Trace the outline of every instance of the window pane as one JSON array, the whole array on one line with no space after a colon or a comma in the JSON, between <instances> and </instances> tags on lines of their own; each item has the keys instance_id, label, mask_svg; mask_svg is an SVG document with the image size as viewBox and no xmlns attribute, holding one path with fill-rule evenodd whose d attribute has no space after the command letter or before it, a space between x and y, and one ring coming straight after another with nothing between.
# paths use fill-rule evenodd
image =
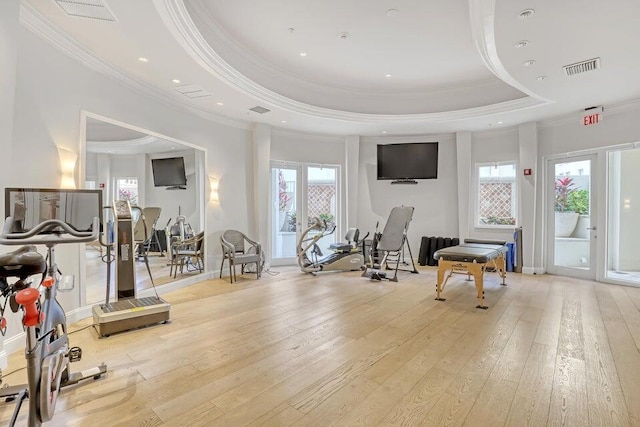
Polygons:
<instances>
[{"instance_id":1,"label":"window pane","mask_svg":"<svg viewBox=\"0 0 640 427\"><path fill-rule=\"evenodd\" d=\"M272 258L281 258L296 257L296 251L297 209L296 196L297 170L274 167L271 170L272 178L272 197L274 201L272 208Z\"/></svg>"},{"instance_id":2,"label":"window pane","mask_svg":"<svg viewBox=\"0 0 640 427\"><path fill-rule=\"evenodd\" d=\"M501 164L503 165L482 166L478 167L478 209L477 216L479 225L515 225L516 221L516 169L515 164Z\"/></svg>"},{"instance_id":3,"label":"window pane","mask_svg":"<svg viewBox=\"0 0 640 427\"><path fill-rule=\"evenodd\" d=\"M325 221L329 230L336 225L337 176L336 169L327 167L308 167L307 171L308 175L307 190L307 212L309 221L312 217L317 217ZM330 244L336 242L336 237L334 232L333 234L326 236L319 241L318 245L323 249ZM318 232L313 232L308 235L312 236Z\"/></svg>"},{"instance_id":4,"label":"window pane","mask_svg":"<svg viewBox=\"0 0 640 427\"><path fill-rule=\"evenodd\" d=\"M138 206L138 179L129 177L130 178L116 178L115 192L115 196L116 200L128 200L132 206Z\"/></svg>"},{"instance_id":5,"label":"window pane","mask_svg":"<svg viewBox=\"0 0 640 427\"><path fill-rule=\"evenodd\" d=\"M609 152L609 183L608 206L608 250L607 277L613 279L640 285L640 251L638 251L638 241L640 241L640 216L637 204L640 199L640 187L637 180L640 175L640 149Z\"/></svg>"}]
</instances>

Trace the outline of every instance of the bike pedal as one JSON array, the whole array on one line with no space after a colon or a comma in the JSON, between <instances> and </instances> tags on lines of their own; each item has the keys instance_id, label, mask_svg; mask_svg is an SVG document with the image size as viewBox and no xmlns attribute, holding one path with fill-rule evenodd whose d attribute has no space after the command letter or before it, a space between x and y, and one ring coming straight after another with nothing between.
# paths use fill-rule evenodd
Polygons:
<instances>
[{"instance_id":1,"label":"bike pedal","mask_svg":"<svg viewBox=\"0 0 640 427\"><path fill-rule=\"evenodd\" d=\"M80 347L71 347L68 352L69 362L73 363L74 362L80 361L82 357L82 351Z\"/></svg>"}]
</instances>

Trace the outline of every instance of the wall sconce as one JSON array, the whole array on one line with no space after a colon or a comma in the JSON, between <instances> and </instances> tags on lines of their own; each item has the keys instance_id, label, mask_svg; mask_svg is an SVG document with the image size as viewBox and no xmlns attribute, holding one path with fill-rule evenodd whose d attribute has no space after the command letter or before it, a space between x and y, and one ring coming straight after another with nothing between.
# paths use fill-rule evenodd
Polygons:
<instances>
[{"instance_id":1,"label":"wall sconce","mask_svg":"<svg viewBox=\"0 0 640 427\"><path fill-rule=\"evenodd\" d=\"M219 199L218 190L219 180L213 176L209 176L210 186L210 194L209 201L219 203Z\"/></svg>"},{"instance_id":2,"label":"wall sconce","mask_svg":"<svg viewBox=\"0 0 640 427\"><path fill-rule=\"evenodd\" d=\"M78 154L70 150L63 148L58 147L57 149L58 151L60 164L61 180L60 187L64 189L76 189L75 178L75 167L78 156Z\"/></svg>"}]
</instances>

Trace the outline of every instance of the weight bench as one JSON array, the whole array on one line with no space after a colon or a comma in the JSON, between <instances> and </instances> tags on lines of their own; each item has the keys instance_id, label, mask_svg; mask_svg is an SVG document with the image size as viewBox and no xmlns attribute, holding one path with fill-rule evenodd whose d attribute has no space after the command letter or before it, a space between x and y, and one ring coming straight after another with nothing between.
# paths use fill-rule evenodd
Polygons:
<instances>
[{"instance_id":1,"label":"weight bench","mask_svg":"<svg viewBox=\"0 0 640 427\"><path fill-rule=\"evenodd\" d=\"M469 277L473 275L477 292L478 304L475 308L488 309L484 304L483 276L488 267L495 267L502 279L501 286L506 286L506 277L505 260L508 249L505 241L478 240L474 239L465 239L464 244L441 249L435 252L433 256L438 262L437 284L436 288L438 301L446 301L441 295L448 280L455 273L465 274Z\"/></svg>"}]
</instances>

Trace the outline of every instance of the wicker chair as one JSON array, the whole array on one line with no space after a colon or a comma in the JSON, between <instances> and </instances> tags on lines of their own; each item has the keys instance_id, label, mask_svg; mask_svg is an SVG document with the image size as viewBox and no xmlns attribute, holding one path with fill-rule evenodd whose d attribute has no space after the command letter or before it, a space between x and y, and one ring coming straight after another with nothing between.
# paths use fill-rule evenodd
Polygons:
<instances>
[{"instance_id":1,"label":"wicker chair","mask_svg":"<svg viewBox=\"0 0 640 427\"><path fill-rule=\"evenodd\" d=\"M261 277L262 266L264 258L260 243L252 240L243 233L236 230L226 230L222 235L220 239L222 248L223 255L220 270L220 278L222 278L222 273L225 260L229 260L229 271L232 284L237 279L235 265L241 265L241 274L245 273L245 265L250 264L255 264L257 279Z\"/></svg>"},{"instance_id":2,"label":"wicker chair","mask_svg":"<svg viewBox=\"0 0 640 427\"><path fill-rule=\"evenodd\" d=\"M179 241L173 241L170 253L174 256L170 264L170 277L173 272L173 276L175 279L179 266L181 275L186 264L188 272L197 270L202 274L204 267L204 232L201 232L194 236L194 237Z\"/></svg>"}]
</instances>

